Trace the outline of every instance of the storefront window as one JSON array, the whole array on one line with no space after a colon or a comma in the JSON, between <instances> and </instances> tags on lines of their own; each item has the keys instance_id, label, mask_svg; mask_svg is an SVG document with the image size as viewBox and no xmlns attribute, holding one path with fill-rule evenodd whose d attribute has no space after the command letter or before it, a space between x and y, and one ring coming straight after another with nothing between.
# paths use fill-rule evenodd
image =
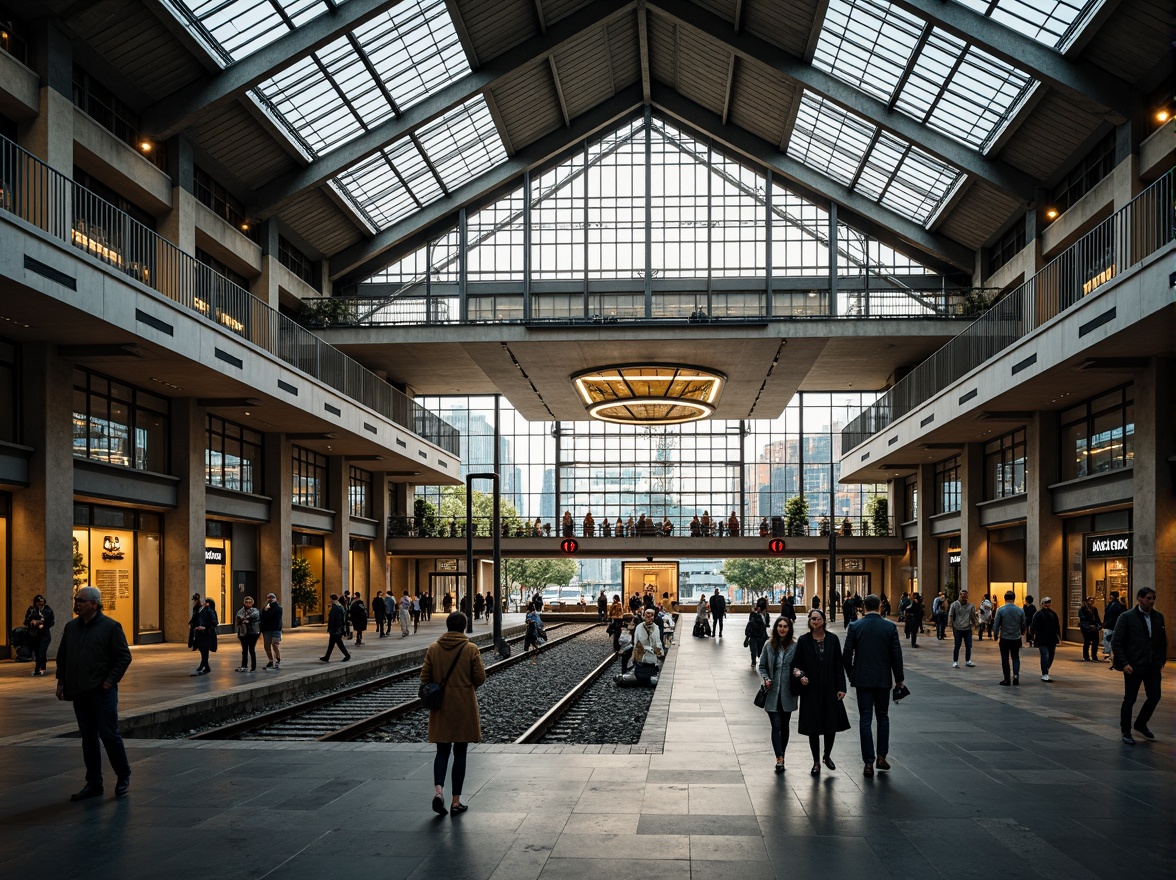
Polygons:
<instances>
[{"instance_id":1,"label":"storefront window","mask_svg":"<svg viewBox=\"0 0 1176 880\"><path fill-rule=\"evenodd\" d=\"M938 507L937 513L958 512L961 508L962 490L960 476L960 460L958 455L939 463L935 465L936 492Z\"/></svg>"},{"instance_id":2,"label":"storefront window","mask_svg":"<svg viewBox=\"0 0 1176 880\"><path fill-rule=\"evenodd\" d=\"M294 556L307 559L312 577L318 581L317 589L319 593L318 607L314 609L304 608L303 623L320 623L326 620L329 604L329 592L326 587L324 575L324 539L322 535L294 533L292 537L292 552Z\"/></svg>"},{"instance_id":3,"label":"storefront window","mask_svg":"<svg viewBox=\"0 0 1176 880\"><path fill-rule=\"evenodd\" d=\"M159 515L126 509L101 507L96 505L75 505L75 527L73 533L76 551L80 555L79 584L96 587L102 593L103 612L117 620L134 643L139 643L141 634L159 632L161 625L161 521Z\"/></svg>"},{"instance_id":4,"label":"storefront window","mask_svg":"<svg viewBox=\"0 0 1176 880\"><path fill-rule=\"evenodd\" d=\"M165 399L133 387L84 370L75 370L73 396L73 454L77 456L129 468L165 473L167 469L168 403Z\"/></svg>"},{"instance_id":5,"label":"storefront window","mask_svg":"<svg viewBox=\"0 0 1176 880\"><path fill-rule=\"evenodd\" d=\"M350 544L350 588L353 593L357 593L365 598L365 603L370 605L369 551L371 547L371 542L355 539L351 539Z\"/></svg>"},{"instance_id":6,"label":"storefront window","mask_svg":"<svg viewBox=\"0 0 1176 880\"><path fill-rule=\"evenodd\" d=\"M1132 466L1134 455L1134 411L1132 397L1133 386L1128 385L1081 404L1063 413L1061 421L1060 479L1066 480Z\"/></svg>"},{"instance_id":7,"label":"storefront window","mask_svg":"<svg viewBox=\"0 0 1176 880\"><path fill-rule=\"evenodd\" d=\"M1026 492L1026 436L1023 428L985 444L985 499L990 500L1008 497Z\"/></svg>"},{"instance_id":8,"label":"storefront window","mask_svg":"<svg viewBox=\"0 0 1176 880\"><path fill-rule=\"evenodd\" d=\"M207 485L242 492L259 494L263 492L262 477L262 435L235 423L208 415L207 422L206 467Z\"/></svg>"},{"instance_id":9,"label":"storefront window","mask_svg":"<svg viewBox=\"0 0 1176 880\"><path fill-rule=\"evenodd\" d=\"M293 505L327 509L327 457L295 445L292 449L292 472Z\"/></svg>"}]
</instances>

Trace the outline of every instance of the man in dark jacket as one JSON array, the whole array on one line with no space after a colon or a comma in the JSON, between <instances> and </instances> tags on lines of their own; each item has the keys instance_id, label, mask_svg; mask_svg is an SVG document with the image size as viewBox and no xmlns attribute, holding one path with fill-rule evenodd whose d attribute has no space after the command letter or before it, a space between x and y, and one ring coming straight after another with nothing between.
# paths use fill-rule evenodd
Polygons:
<instances>
[{"instance_id":1,"label":"man in dark jacket","mask_svg":"<svg viewBox=\"0 0 1176 880\"><path fill-rule=\"evenodd\" d=\"M1124 606L1119 600L1119 595L1118 591L1111 591L1110 600L1105 607L1103 618L1103 641L1104 655L1103 660L1112 660L1112 650L1111 645L1114 628L1119 617L1125 610Z\"/></svg>"},{"instance_id":2,"label":"man in dark jacket","mask_svg":"<svg viewBox=\"0 0 1176 880\"><path fill-rule=\"evenodd\" d=\"M117 686L131 662L131 653L121 626L117 621L101 613L101 592L95 587L84 587L78 590L74 600L75 618L65 625L57 656L57 699L72 701L81 737L86 773L86 785L70 799L78 801L103 795L102 763L99 742L103 745L117 778L115 794L120 797L128 792L131 770L118 726L117 709Z\"/></svg>"},{"instance_id":3,"label":"man in dark jacket","mask_svg":"<svg viewBox=\"0 0 1176 880\"><path fill-rule=\"evenodd\" d=\"M375 618L377 628L378 638L386 638L387 607L382 591L378 591L373 600L372 610Z\"/></svg>"},{"instance_id":4,"label":"man in dark jacket","mask_svg":"<svg viewBox=\"0 0 1176 880\"><path fill-rule=\"evenodd\" d=\"M889 770L890 766L886 759L889 736L889 702L891 683L901 685L904 680L902 653L896 626L880 615L880 597L871 593L863 599L865 616L849 624L842 656L848 679L856 690L859 713L860 736L865 776L873 776L875 761L879 770ZM877 718L877 746L876 750L871 728L873 717Z\"/></svg>"},{"instance_id":5,"label":"man in dark jacket","mask_svg":"<svg viewBox=\"0 0 1176 880\"><path fill-rule=\"evenodd\" d=\"M1137 606L1118 617L1112 639L1113 666L1123 671L1125 688L1120 717L1122 740L1125 744L1135 745L1132 729L1151 741L1155 738L1147 724L1161 697L1161 671L1166 662L1167 640L1164 617L1154 609L1156 594L1154 589L1145 586L1137 592ZM1132 726L1131 715L1141 684L1145 689L1146 700Z\"/></svg>"},{"instance_id":6,"label":"man in dark jacket","mask_svg":"<svg viewBox=\"0 0 1176 880\"><path fill-rule=\"evenodd\" d=\"M319 658L322 662L329 662L331 653L337 644L343 655L342 663L348 661L352 658L343 641L347 615L345 610L337 594L330 594L332 604L329 611L328 622L329 643L326 655Z\"/></svg>"},{"instance_id":7,"label":"man in dark jacket","mask_svg":"<svg viewBox=\"0 0 1176 880\"><path fill-rule=\"evenodd\" d=\"M1042 674L1041 680L1047 682L1053 681L1049 674L1061 636L1061 627L1059 618L1052 608L1052 600L1048 597L1043 597L1040 609L1034 614L1028 633L1029 641L1038 647Z\"/></svg>"},{"instance_id":8,"label":"man in dark jacket","mask_svg":"<svg viewBox=\"0 0 1176 880\"><path fill-rule=\"evenodd\" d=\"M268 661L265 668L266 672L279 672L281 659L280 652L280 644L282 639L283 619L283 610L278 601L276 594L272 593L267 594L265 607L260 611L259 627Z\"/></svg>"},{"instance_id":9,"label":"man in dark jacket","mask_svg":"<svg viewBox=\"0 0 1176 880\"><path fill-rule=\"evenodd\" d=\"M725 596L721 596L717 587L709 601L709 604L716 638L721 638L723 634L723 630L724 622L727 611Z\"/></svg>"}]
</instances>

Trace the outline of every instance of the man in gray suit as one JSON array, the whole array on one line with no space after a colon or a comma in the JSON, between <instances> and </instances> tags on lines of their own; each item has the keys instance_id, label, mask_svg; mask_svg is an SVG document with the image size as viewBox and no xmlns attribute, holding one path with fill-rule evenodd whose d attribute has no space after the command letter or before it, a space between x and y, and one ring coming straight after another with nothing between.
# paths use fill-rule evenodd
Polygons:
<instances>
[{"instance_id":1,"label":"man in gray suit","mask_svg":"<svg viewBox=\"0 0 1176 880\"><path fill-rule=\"evenodd\" d=\"M865 777L873 777L875 762L879 770L889 770L890 766L886 759L889 736L889 704L891 684L902 685L904 679L901 648L896 626L879 614L880 598L872 594L864 598L865 616L849 625L843 652L843 661L850 683L855 687L859 712L860 735ZM877 746L876 751L871 727L874 715L877 719Z\"/></svg>"}]
</instances>

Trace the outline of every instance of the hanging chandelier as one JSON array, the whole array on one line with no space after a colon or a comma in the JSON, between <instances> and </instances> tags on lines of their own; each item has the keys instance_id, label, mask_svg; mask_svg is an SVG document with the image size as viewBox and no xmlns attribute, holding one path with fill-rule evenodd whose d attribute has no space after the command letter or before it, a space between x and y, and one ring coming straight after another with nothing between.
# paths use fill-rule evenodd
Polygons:
<instances>
[{"instance_id":1,"label":"hanging chandelier","mask_svg":"<svg viewBox=\"0 0 1176 880\"><path fill-rule=\"evenodd\" d=\"M681 424L708 418L714 413L726 376L719 372L689 365L648 363L603 366L575 373L571 379L591 418L618 424L641 425Z\"/></svg>"}]
</instances>

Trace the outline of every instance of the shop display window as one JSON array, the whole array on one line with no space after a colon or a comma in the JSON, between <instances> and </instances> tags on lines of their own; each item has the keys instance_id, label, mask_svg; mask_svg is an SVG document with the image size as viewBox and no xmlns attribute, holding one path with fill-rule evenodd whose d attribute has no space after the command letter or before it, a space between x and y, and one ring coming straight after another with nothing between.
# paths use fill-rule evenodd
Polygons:
<instances>
[{"instance_id":1,"label":"shop display window","mask_svg":"<svg viewBox=\"0 0 1176 880\"><path fill-rule=\"evenodd\" d=\"M1133 386L1127 385L1071 408L1061 415L1060 480L1067 480L1132 466L1134 457L1134 410L1132 396Z\"/></svg>"},{"instance_id":2,"label":"shop display window","mask_svg":"<svg viewBox=\"0 0 1176 880\"><path fill-rule=\"evenodd\" d=\"M142 634L160 632L162 624L162 520L156 513L78 503L74 508L73 550L75 556L74 586L95 586L102 594L103 612L119 622L131 643L140 643Z\"/></svg>"},{"instance_id":3,"label":"shop display window","mask_svg":"<svg viewBox=\"0 0 1176 880\"><path fill-rule=\"evenodd\" d=\"M167 473L167 459L169 408L167 400L133 387L85 370L74 369L72 454L80 457L128 468Z\"/></svg>"}]
</instances>

